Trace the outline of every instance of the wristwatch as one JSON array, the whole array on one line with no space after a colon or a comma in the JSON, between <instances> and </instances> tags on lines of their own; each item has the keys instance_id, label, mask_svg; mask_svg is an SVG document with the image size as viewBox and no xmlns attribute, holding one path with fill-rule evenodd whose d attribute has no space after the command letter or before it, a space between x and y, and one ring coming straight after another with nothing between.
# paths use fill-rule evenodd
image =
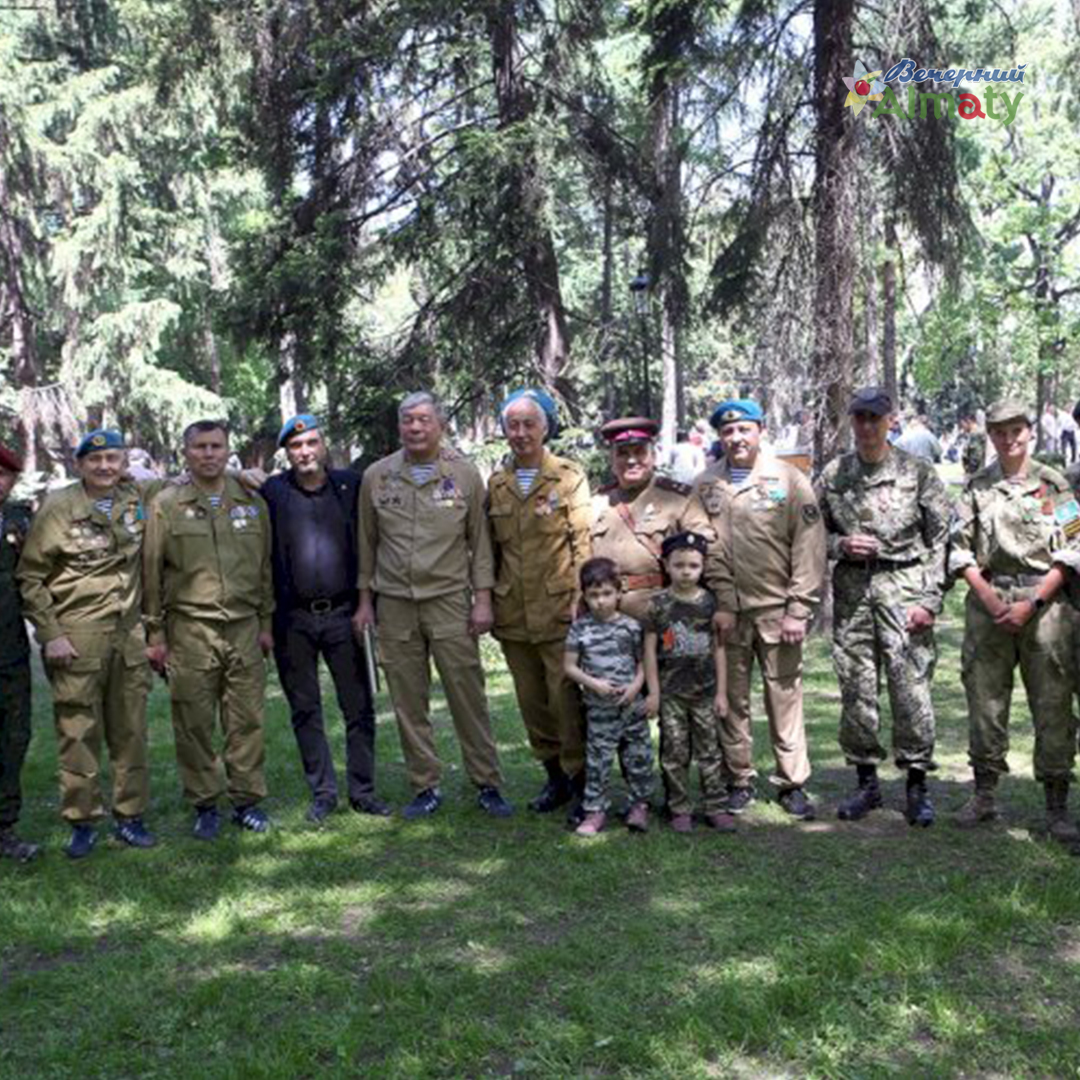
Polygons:
<instances>
[{"instance_id":1,"label":"wristwatch","mask_svg":"<svg viewBox=\"0 0 1080 1080\"><path fill-rule=\"evenodd\" d=\"M1033 607L1034 611L1038 613L1047 606L1047 602L1044 598L1036 596L1028 598Z\"/></svg>"}]
</instances>

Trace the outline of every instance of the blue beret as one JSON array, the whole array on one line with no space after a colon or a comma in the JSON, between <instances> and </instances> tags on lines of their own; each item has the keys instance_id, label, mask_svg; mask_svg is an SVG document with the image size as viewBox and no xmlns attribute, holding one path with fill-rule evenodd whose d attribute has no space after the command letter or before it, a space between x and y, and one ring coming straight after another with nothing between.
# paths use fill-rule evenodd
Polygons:
<instances>
[{"instance_id":1,"label":"blue beret","mask_svg":"<svg viewBox=\"0 0 1080 1080\"><path fill-rule=\"evenodd\" d=\"M558 434L559 426L558 408L554 399L545 391L534 388L523 388L514 391L506 398L498 411L501 418L507 407L516 401L525 398L534 401L542 410L546 416L548 428L545 439L552 439Z\"/></svg>"},{"instance_id":2,"label":"blue beret","mask_svg":"<svg viewBox=\"0 0 1080 1080\"><path fill-rule=\"evenodd\" d=\"M292 436L311 430L320 428L319 422L314 415L305 413L294 416L285 423L280 432L278 440L278 448L283 447Z\"/></svg>"},{"instance_id":3,"label":"blue beret","mask_svg":"<svg viewBox=\"0 0 1080 1080\"><path fill-rule=\"evenodd\" d=\"M79 443L75 451L75 459L80 459L93 452L109 449L126 449L123 437L119 432L111 429L97 429L86 434Z\"/></svg>"},{"instance_id":4,"label":"blue beret","mask_svg":"<svg viewBox=\"0 0 1080 1080\"><path fill-rule=\"evenodd\" d=\"M752 421L764 425L764 414L759 404L751 399L729 399L717 405L710 418L711 426L717 429L727 423L743 421Z\"/></svg>"}]
</instances>

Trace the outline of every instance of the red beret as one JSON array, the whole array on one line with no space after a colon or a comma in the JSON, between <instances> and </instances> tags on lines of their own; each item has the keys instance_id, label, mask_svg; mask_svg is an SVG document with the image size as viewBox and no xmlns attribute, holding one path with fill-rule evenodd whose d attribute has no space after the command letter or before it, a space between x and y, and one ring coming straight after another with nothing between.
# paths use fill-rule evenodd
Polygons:
<instances>
[{"instance_id":1,"label":"red beret","mask_svg":"<svg viewBox=\"0 0 1080 1080\"><path fill-rule=\"evenodd\" d=\"M0 467L11 472L18 473L22 471L23 467L23 462L18 456L4 445L0 444Z\"/></svg>"}]
</instances>

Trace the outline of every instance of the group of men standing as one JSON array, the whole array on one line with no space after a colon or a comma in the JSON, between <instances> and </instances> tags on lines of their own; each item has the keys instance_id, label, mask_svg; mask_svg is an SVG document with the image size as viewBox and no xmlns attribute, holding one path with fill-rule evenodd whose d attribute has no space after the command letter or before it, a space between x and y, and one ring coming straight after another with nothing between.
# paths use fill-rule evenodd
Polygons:
<instances>
[{"instance_id":1,"label":"group of men standing","mask_svg":"<svg viewBox=\"0 0 1080 1080\"><path fill-rule=\"evenodd\" d=\"M238 827L264 832L264 656L276 657L311 798L308 819L320 824L337 807L338 787L319 698L318 657L326 659L345 720L348 801L360 813L390 813L375 791L373 688L365 646L375 627L413 795L402 814L413 819L435 813L444 799L430 711L430 663L435 660L478 806L495 817L510 816L487 704L478 638L491 630L503 649L533 753L547 774L530 807L543 814L569 804L572 821L580 817L586 747L581 706L562 669L566 635L579 604L579 568L592 555L614 559L622 575L621 610L639 620L664 582L660 549L665 537L690 530L708 540L705 581L716 597L715 634L725 653L727 713L718 719L729 813L743 813L755 797L750 705L753 667L761 667L779 805L800 820L814 817L802 696L802 645L833 559L834 658L842 695L840 744L859 781L837 814L854 821L883 804L876 768L884 758L877 703L882 676L890 694L895 764L907 773L907 819L915 826L934 822L926 777L935 767L930 683L935 661L933 626L949 582L963 576L969 585L963 664L976 791L959 819L969 825L995 817L994 784L1006 765L1008 706L1014 666L1020 665L1035 717L1035 777L1046 785L1049 831L1066 840L1078 835L1064 813L1077 737L1071 707L1080 635L1062 597L1062 586L1078 591L1080 508L1063 477L1030 459L1031 420L1016 402L998 403L986 418L998 460L972 477L954 509L933 466L888 444L893 405L885 391L867 387L849 405L855 448L827 465L815 490L803 472L763 449L764 413L753 400L726 400L711 415L725 454L688 486L656 473L656 423L631 416L604 425L614 482L592 495L583 469L547 448L558 422L554 402L540 390L518 391L499 410L510 453L485 486L477 467L444 442L446 417L430 393L409 394L398 407L401 448L363 473L332 469L316 417L292 417L279 436L292 467L262 485L227 473L228 431L217 421L197 422L184 432L185 477L136 484L126 477L123 439L114 431L91 432L76 449L80 482L49 497L35 517L4 502L20 466L13 454L0 453L0 853L28 860L37 847L17 837L18 775L29 737L29 652L18 603L38 634L51 684L59 745L62 814L72 827L69 856L89 855L106 809L98 781L102 740L109 746L115 836L134 848L156 843L143 820L149 797L145 706L152 668L168 679L179 773L200 840L218 836L220 799L227 795Z\"/></svg>"}]
</instances>

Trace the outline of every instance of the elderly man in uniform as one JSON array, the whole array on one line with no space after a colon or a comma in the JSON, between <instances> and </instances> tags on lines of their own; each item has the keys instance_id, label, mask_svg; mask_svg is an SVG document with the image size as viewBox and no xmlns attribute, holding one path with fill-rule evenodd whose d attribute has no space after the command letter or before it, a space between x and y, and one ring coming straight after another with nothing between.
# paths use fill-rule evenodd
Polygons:
<instances>
[{"instance_id":1,"label":"elderly man in uniform","mask_svg":"<svg viewBox=\"0 0 1080 1080\"><path fill-rule=\"evenodd\" d=\"M408 820L432 814L441 806L440 769L429 712L430 664L432 657L439 671L469 777L478 788L478 805L492 816L507 817L514 811L500 793L500 768L487 705L478 638L491 629L494 570L483 480L474 464L441 442L446 418L432 394L421 392L407 395L398 406L401 449L370 466L364 474L360 495L359 606L353 623L358 634L376 621L376 596L380 652L398 724L409 780L416 794L402 812Z\"/></svg>"},{"instance_id":2,"label":"elderly man in uniform","mask_svg":"<svg viewBox=\"0 0 1080 1080\"><path fill-rule=\"evenodd\" d=\"M258 804L265 796L263 722L266 656L273 648L271 621L273 607L270 524L266 503L225 471L229 456L229 434L223 422L207 420L190 424L183 434L183 452L190 479L163 491L151 505L144 549L145 606L149 645L147 653L153 668L168 679L178 766L185 797L195 810L194 837L212 842L221 830L217 801L227 791L235 825L260 834L269 828L268 817ZM225 744L220 758L214 749L215 716L219 715Z\"/></svg>"},{"instance_id":3,"label":"elderly man in uniform","mask_svg":"<svg viewBox=\"0 0 1080 1080\"><path fill-rule=\"evenodd\" d=\"M123 438L114 430L97 430L86 435L75 450L79 482L51 494L36 515L23 548L18 573L26 615L34 625L51 685L59 746L61 813L73 830L65 853L76 859L89 855L97 842L94 825L105 813L99 782L101 741L108 745L112 777L112 807L116 837L129 846L146 849L156 842L141 820L149 803L146 701L150 680L142 621L141 545L146 515L143 490L123 478L127 460Z\"/></svg>"},{"instance_id":4,"label":"elderly man in uniform","mask_svg":"<svg viewBox=\"0 0 1080 1080\"><path fill-rule=\"evenodd\" d=\"M716 596L718 608L713 620L726 651L728 714L721 722L721 737L729 783L728 811L742 813L755 796L749 688L755 656L763 671L765 704L776 765L773 783L780 788L779 803L792 816L809 821L815 809L803 790L810 774L802 702L802 643L822 589L825 571L825 538L820 512L810 482L799 470L760 451L764 416L757 402L743 399L722 402L710 418L724 446L724 460L709 467L694 484L718 537L706 569L706 581Z\"/></svg>"},{"instance_id":5,"label":"elderly man in uniform","mask_svg":"<svg viewBox=\"0 0 1080 1080\"><path fill-rule=\"evenodd\" d=\"M357 551L359 474L353 470L327 468L328 451L317 417L304 413L288 420L280 432L278 446L284 449L291 468L270 478L260 491L270 510L275 598L274 653L282 686L290 705L292 724L312 800L307 817L316 824L322 823L337 806L338 783L324 726L319 679L319 655L324 657L333 679L345 724L348 803L359 813L387 816L390 808L374 794L375 750L375 711L362 644L355 639L350 621L357 605Z\"/></svg>"},{"instance_id":6,"label":"elderly man in uniform","mask_svg":"<svg viewBox=\"0 0 1080 1080\"><path fill-rule=\"evenodd\" d=\"M5 446L0 445L0 856L28 863L40 853L40 846L21 839L15 831L21 807L20 775L31 738L31 680L29 647L15 572L17 561L29 529L31 516L28 505L7 501L22 469L22 461Z\"/></svg>"},{"instance_id":7,"label":"elderly man in uniform","mask_svg":"<svg viewBox=\"0 0 1080 1080\"><path fill-rule=\"evenodd\" d=\"M1006 398L987 410L987 430L998 459L968 479L958 506L959 522L953 538L948 570L968 583L961 673L968 702L970 762L974 772L975 793L958 815L958 824L969 827L998 817L994 792L1000 775L1008 772L1008 724L1015 669L1019 665L1034 724L1034 774L1045 790L1047 830L1054 839L1074 842L1080 835L1067 816L1067 801L1076 748L1076 729L1071 707L1074 677L1073 628L1067 607L1059 595L1066 573L1054 556L1080 532L1080 507L1065 478L1052 468L1030 459L1035 430L1024 403Z\"/></svg>"},{"instance_id":8,"label":"elderly man in uniform","mask_svg":"<svg viewBox=\"0 0 1080 1080\"><path fill-rule=\"evenodd\" d=\"M612 559L621 570L623 586L620 611L640 621L646 616L651 598L664 586L661 550L663 539L681 532L694 532L711 540L716 533L691 486L656 474L655 442L660 428L655 421L642 417L626 417L607 422L599 432L610 448L611 468L616 482L600 489L593 499L592 555Z\"/></svg>"},{"instance_id":9,"label":"elderly man in uniform","mask_svg":"<svg viewBox=\"0 0 1080 1080\"><path fill-rule=\"evenodd\" d=\"M500 422L513 454L489 479L489 513L498 575L494 591L494 636L499 640L514 682L518 704L534 755L547 771L547 782L528 807L542 814L566 804L584 783L584 723L577 690L563 671L564 642L574 613L580 567L590 556L591 503L587 476L579 466L552 454L544 445L555 425L555 403L544 392L531 389L512 394L500 411Z\"/></svg>"},{"instance_id":10,"label":"elderly man in uniform","mask_svg":"<svg viewBox=\"0 0 1080 1080\"><path fill-rule=\"evenodd\" d=\"M836 562L832 581L834 602L833 657L842 696L839 740L847 762L857 769L858 789L837 808L841 820L858 820L883 804L876 767L887 755L880 741L879 693L882 670L887 683L893 722L893 744L896 766L907 773L906 819L911 825L930 826L935 814L926 790L926 774L933 769L935 727L930 688L936 657L933 628L943 602L946 548L952 513L945 489L933 465L887 442L894 407L889 393L878 386L857 390L849 406L856 449L831 461L821 475L818 496L827 535L828 556Z\"/></svg>"}]
</instances>

